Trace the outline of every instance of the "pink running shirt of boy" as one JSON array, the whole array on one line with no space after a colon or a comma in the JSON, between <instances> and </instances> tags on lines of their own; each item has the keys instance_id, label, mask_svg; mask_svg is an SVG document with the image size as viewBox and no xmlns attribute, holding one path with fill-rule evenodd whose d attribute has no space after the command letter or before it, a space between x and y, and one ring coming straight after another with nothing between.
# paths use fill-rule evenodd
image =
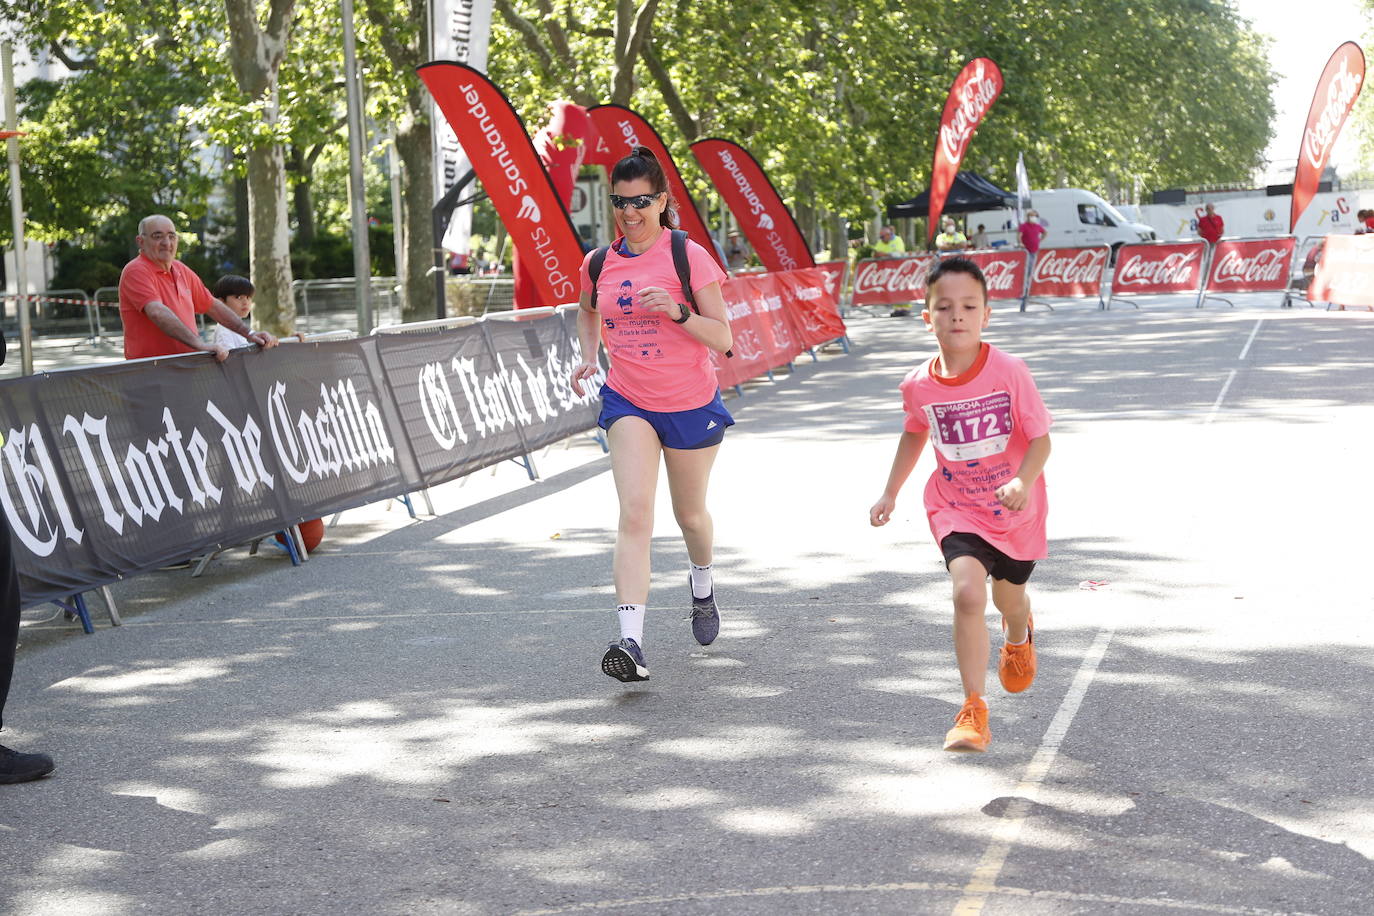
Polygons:
<instances>
[{"instance_id":1,"label":"pink running shirt of boy","mask_svg":"<svg viewBox=\"0 0 1374 916\"><path fill-rule=\"evenodd\" d=\"M984 343L986 362L971 378L960 378L958 385L932 377L935 357L913 370L900 385L906 417L904 427L907 432L929 431L937 465L925 488L924 499L930 525L937 544L952 532L975 533L1014 560L1038 560L1047 557L1046 523L1047 503L1045 479L1043 473L1029 489L1027 507L1016 513L1000 505L994 491L1016 475L1031 440L1048 434L1053 421L1024 362Z\"/></svg>"},{"instance_id":2,"label":"pink running shirt of boy","mask_svg":"<svg viewBox=\"0 0 1374 916\"><path fill-rule=\"evenodd\" d=\"M686 303L671 254L671 234L666 228L649 250L630 258L617 253L614 246L608 251L597 285L597 306L611 366L606 384L639 408L659 412L674 412L702 408L714 398L719 388L707 348L664 313L645 309L639 303L638 291L649 286L663 288L676 302ZM727 278L712 256L702 247L688 239L687 252L694 292ZM581 268L581 292L590 292L589 253Z\"/></svg>"}]
</instances>

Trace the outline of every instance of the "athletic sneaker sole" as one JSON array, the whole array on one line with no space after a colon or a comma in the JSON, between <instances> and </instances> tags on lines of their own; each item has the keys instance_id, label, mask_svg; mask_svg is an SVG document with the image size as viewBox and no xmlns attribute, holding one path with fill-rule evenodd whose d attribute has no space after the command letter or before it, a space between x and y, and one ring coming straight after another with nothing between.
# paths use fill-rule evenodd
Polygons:
<instances>
[{"instance_id":1,"label":"athletic sneaker sole","mask_svg":"<svg viewBox=\"0 0 1374 916\"><path fill-rule=\"evenodd\" d=\"M970 739L960 739L951 743L947 743L944 747L945 751L964 753L977 752L985 752L988 744L976 742Z\"/></svg>"},{"instance_id":2,"label":"athletic sneaker sole","mask_svg":"<svg viewBox=\"0 0 1374 916\"><path fill-rule=\"evenodd\" d=\"M604 674L623 682L649 681L649 670L645 667L638 665L630 654L618 646L612 646L607 651L602 660L601 666Z\"/></svg>"}]
</instances>

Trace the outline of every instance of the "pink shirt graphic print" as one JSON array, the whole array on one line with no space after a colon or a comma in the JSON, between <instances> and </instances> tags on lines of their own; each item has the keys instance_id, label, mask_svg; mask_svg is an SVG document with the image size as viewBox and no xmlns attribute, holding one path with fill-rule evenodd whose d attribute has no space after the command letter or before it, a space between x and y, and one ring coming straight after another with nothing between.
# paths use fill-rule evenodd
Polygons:
<instances>
[{"instance_id":1,"label":"pink shirt graphic print","mask_svg":"<svg viewBox=\"0 0 1374 916\"><path fill-rule=\"evenodd\" d=\"M933 376L933 359L913 370L901 385L907 432L928 431L937 465L926 486L924 500L930 526L937 543L953 531L978 535L1015 560L1039 560L1047 555L1046 523L1047 503L1044 474L1029 488L1027 508L1015 513L1004 508L997 499L994 492L1017 473L1031 440L1047 434L1053 421L1024 362L989 346L986 363L974 376L952 385Z\"/></svg>"},{"instance_id":2,"label":"pink shirt graphic print","mask_svg":"<svg viewBox=\"0 0 1374 916\"><path fill-rule=\"evenodd\" d=\"M597 302L603 337L611 363L607 384L638 407L661 413L696 409L709 403L719 390L707 348L666 314L641 307L638 292L647 287L661 287L679 303L687 303L672 258L670 233L665 229L647 252L625 258L612 247L607 253L597 285ZM690 239L686 246L694 291L727 279L713 257ZM582 291L590 291L589 254L582 265Z\"/></svg>"}]
</instances>

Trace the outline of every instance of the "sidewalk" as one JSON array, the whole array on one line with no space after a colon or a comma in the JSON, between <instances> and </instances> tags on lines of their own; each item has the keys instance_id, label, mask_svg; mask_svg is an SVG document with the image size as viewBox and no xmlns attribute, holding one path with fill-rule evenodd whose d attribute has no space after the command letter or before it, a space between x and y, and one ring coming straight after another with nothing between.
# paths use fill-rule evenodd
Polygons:
<instances>
[{"instance_id":1,"label":"sidewalk","mask_svg":"<svg viewBox=\"0 0 1374 916\"><path fill-rule=\"evenodd\" d=\"M685 553L660 485L646 651L654 679L624 686L600 674L597 661L616 628L609 576L617 507L607 459L587 436L539 455L540 483L509 464L433 492L439 516L411 524L400 507L350 512L301 569L277 555L220 557L201 580L164 572L115 586L127 625L85 636L74 626L27 612L4 743L52 752L59 771L38 784L0 788L0 914L653 913L679 914L1192 912L1215 913L1362 913L1374 882L1374 779L1365 763L1374 728L1362 714L1373 631L1362 508L1303 485L1319 466L1356 467L1374 448L1374 319L1350 313L1181 308L996 312L986 338L1028 361L1057 420L1049 469L1052 556L1033 576L1041 675L1027 694L1005 696L990 673L993 746L987 755L946 755L939 745L961 698L950 639L949 587L920 502L931 459L925 455L886 529L867 526L901 426L897 382L932 346L918 319L853 319L853 349L746 388L711 484L723 635L704 650L689 635Z\"/></svg>"}]
</instances>

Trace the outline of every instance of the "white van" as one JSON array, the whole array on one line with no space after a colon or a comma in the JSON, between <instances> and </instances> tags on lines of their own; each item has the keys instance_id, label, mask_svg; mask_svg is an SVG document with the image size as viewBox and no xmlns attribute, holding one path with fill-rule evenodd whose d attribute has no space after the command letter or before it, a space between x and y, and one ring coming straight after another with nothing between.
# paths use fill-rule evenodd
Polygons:
<instances>
[{"instance_id":1,"label":"white van","mask_svg":"<svg viewBox=\"0 0 1374 916\"><path fill-rule=\"evenodd\" d=\"M1041 222L1048 230L1042 242L1042 247L1078 247L1106 245L1114 249L1123 244L1155 240L1156 234L1150 226L1130 220L1112 205L1096 194L1083 189L1067 188L1031 191L1031 208L1038 212ZM979 224L985 225L991 242L1002 242L1013 247L1021 245L1013 209L968 213L965 224L972 233Z\"/></svg>"}]
</instances>

